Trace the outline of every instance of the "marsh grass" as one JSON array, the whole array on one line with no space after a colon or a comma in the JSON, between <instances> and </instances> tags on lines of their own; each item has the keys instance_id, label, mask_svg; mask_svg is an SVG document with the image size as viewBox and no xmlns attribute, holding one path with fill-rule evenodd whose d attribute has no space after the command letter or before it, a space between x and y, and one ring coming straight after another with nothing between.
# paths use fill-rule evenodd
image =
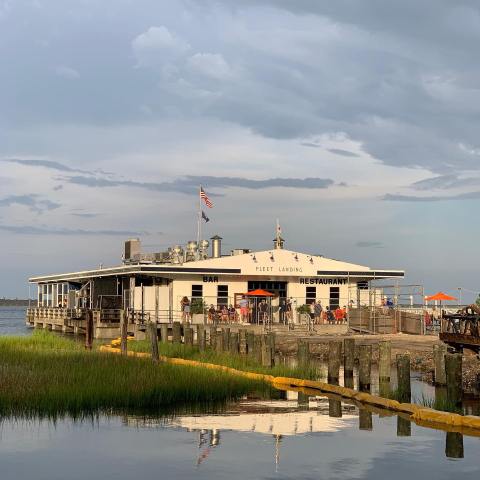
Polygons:
<instances>
[{"instance_id":1,"label":"marsh grass","mask_svg":"<svg viewBox=\"0 0 480 480\"><path fill-rule=\"evenodd\" d=\"M315 366L295 367L284 365L276 365L272 368L264 367L255 359L251 357L238 354L224 353L220 353L208 348L204 351L200 351L196 346L190 347L182 344L166 343L159 343L159 353L163 356L193 360L221 365L244 371L248 371L258 373L263 373L281 377L290 377L308 379L314 379L319 375ZM142 352L150 352L151 346L150 341L133 341L128 343L128 348L133 351Z\"/></svg>"},{"instance_id":2,"label":"marsh grass","mask_svg":"<svg viewBox=\"0 0 480 480\"><path fill-rule=\"evenodd\" d=\"M268 388L264 383L211 370L163 364L155 365L149 359L129 358L93 351L85 351L82 345L48 332L36 332L30 337L0 337L0 417L61 417L66 415L80 417L103 413L152 412L182 408L188 405L207 407L233 400L253 390L260 390Z\"/></svg>"}]
</instances>

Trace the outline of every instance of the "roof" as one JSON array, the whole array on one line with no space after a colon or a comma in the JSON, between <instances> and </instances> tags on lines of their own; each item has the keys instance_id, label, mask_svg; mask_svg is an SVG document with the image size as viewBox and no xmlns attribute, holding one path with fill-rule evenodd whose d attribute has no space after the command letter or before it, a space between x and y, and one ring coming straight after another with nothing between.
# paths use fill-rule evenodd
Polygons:
<instances>
[{"instance_id":1,"label":"roof","mask_svg":"<svg viewBox=\"0 0 480 480\"><path fill-rule=\"evenodd\" d=\"M166 276L174 276L181 274L239 275L253 277L257 276L296 277L352 277L366 279L377 279L404 276L404 270L394 270L372 269L366 266L282 249L272 249L263 251L246 253L238 255L226 256L176 264L136 264L61 274L48 275L31 277L28 281L36 283L45 282L85 280L89 278L110 276L140 274Z\"/></svg>"}]
</instances>

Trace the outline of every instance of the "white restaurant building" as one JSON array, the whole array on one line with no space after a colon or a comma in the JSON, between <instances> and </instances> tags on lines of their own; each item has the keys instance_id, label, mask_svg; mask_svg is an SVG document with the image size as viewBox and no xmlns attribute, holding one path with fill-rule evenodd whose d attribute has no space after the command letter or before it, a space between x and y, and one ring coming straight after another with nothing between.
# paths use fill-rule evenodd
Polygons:
<instances>
[{"instance_id":1,"label":"white restaurant building","mask_svg":"<svg viewBox=\"0 0 480 480\"><path fill-rule=\"evenodd\" d=\"M278 235L271 249L255 252L244 249L232 250L227 256L221 253L221 238L215 235L212 239L212 247L210 255L208 249L209 242L188 242L186 248L177 245L166 252L143 254L140 249L140 241L136 239L126 241L123 262L120 266L60 274L36 276L28 280L38 285L38 307L105 310L128 309L138 315L162 322L179 320L181 316L181 299L186 296L191 302L194 322L202 320L209 305L237 305L243 294L260 288L275 295L271 298L271 317L274 322L282 321L282 308L286 299L290 299L294 308L316 300L333 309L339 306L355 307L368 305L372 281L390 278L399 279L404 277L404 271L392 269L378 269L334 259L284 249L284 241Z\"/></svg>"}]
</instances>

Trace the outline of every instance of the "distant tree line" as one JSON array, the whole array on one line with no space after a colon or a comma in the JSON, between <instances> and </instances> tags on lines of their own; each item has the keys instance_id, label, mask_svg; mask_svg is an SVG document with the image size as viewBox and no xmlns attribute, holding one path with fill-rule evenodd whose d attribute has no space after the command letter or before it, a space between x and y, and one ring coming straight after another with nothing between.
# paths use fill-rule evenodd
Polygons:
<instances>
[{"instance_id":1,"label":"distant tree line","mask_svg":"<svg viewBox=\"0 0 480 480\"><path fill-rule=\"evenodd\" d=\"M29 300L27 299L17 299L0 298L0 306L28 306L29 304ZM34 301L35 300L30 300L30 302Z\"/></svg>"}]
</instances>

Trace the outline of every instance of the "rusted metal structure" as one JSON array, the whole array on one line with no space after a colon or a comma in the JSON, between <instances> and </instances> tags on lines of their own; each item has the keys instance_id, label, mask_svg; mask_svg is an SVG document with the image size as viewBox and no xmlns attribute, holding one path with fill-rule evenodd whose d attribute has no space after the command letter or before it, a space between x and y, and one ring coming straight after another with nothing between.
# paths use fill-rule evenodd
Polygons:
<instances>
[{"instance_id":1,"label":"rusted metal structure","mask_svg":"<svg viewBox=\"0 0 480 480\"><path fill-rule=\"evenodd\" d=\"M460 352L465 348L472 350L479 354L480 350L480 306L473 304L464 308L453 314L443 314L442 321L441 330L439 338L453 349Z\"/></svg>"}]
</instances>

